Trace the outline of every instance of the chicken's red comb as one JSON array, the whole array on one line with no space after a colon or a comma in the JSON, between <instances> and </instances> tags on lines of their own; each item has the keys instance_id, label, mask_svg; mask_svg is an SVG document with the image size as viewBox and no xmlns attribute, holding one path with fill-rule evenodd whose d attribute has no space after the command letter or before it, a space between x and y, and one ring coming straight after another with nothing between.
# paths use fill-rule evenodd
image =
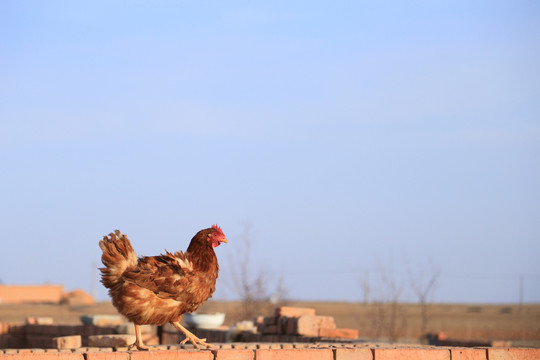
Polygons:
<instances>
[{"instance_id":1,"label":"chicken's red comb","mask_svg":"<svg viewBox=\"0 0 540 360\"><path fill-rule=\"evenodd\" d=\"M224 234L221 228L216 224L214 224L213 226L212 224L212 228L218 230L221 234L225 235Z\"/></svg>"}]
</instances>

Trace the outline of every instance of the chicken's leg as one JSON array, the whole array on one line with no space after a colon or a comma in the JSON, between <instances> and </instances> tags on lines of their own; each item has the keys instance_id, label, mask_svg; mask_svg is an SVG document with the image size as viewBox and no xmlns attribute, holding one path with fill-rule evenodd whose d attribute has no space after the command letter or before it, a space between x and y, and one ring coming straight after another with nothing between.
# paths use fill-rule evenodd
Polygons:
<instances>
[{"instance_id":1,"label":"chicken's leg","mask_svg":"<svg viewBox=\"0 0 540 360\"><path fill-rule=\"evenodd\" d=\"M130 349L134 347L135 347L139 350L144 351L149 351L150 349L149 347L143 344L142 337L141 329L140 325L134 323L135 329L136 341L127 348Z\"/></svg>"},{"instance_id":2,"label":"chicken's leg","mask_svg":"<svg viewBox=\"0 0 540 360\"><path fill-rule=\"evenodd\" d=\"M186 336L186 338L179 343L184 344L188 341L190 341L197 349L201 348L197 345L199 344L210 348L214 346L213 345L206 343L206 339L200 339L184 327L178 322L171 322L172 325Z\"/></svg>"}]
</instances>

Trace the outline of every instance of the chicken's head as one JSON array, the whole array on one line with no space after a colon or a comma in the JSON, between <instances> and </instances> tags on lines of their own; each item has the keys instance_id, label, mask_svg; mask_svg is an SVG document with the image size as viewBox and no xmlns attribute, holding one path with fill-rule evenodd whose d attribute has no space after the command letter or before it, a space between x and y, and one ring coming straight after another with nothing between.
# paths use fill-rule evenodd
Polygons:
<instances>
[{"instance_id":1,"label":"chicken's head","mask_svg":"<svg viewBox=\"0 0 540 360\"><path fill-rule=\"evenodd\" d=\"M211 230L208 234L207 238L208 242L210 242L213 248L217 247L218 246L222 243L226 243L228 242L221 228L217 225L212 225Z\"/></svg>"}]
</instances>

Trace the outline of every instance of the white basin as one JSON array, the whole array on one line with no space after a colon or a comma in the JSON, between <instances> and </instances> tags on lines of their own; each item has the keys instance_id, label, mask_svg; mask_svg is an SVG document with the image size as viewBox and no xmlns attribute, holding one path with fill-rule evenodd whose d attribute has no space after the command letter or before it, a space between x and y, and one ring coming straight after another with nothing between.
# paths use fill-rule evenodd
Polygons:
<instances>
[{"instance_id":1,"label":"white basin","mask_svg":"<svg viewBox=\"0 0 540 360\"><path fill-rule=\"evenodd\" d=\"M188 327L194 328L205 329L215 329L222 325L224 321L225 317L225 313L204 314L194 313L187 313L183 315L183 318Z\"/></svg>"}]
</instances>

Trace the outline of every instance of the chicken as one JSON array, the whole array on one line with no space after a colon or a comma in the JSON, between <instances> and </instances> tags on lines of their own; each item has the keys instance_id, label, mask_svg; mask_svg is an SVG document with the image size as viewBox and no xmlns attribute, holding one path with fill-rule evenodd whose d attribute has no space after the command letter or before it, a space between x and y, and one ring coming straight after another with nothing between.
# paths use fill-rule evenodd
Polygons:
<instances>
[{"instance_id":1,"label":"chicken","mask_svg":"<svg viewBox=\"0 0 540 360\"><path fill-rule=\"evenodd\" d=\"M219 267L214 248L227 241L222 229L215 224L210 228L201 230L194 236L185 252L179 251L173 254L167 251L163 255L137 257L126 235L117 230L105 237L98 243L103 253L101 259L105 267L100 268L102 284L107 288L116 309L130 321L134 323L135 328L136 342L129 347L135 347L139 350L150 350L143 344L140 325L161 325L169 322L186 336L182 343L189 341L197 348L201 345L211 347L204 339L199 339L179 323L183 314L194 311L214 293Z\"/></svg>"}]
</instances>

